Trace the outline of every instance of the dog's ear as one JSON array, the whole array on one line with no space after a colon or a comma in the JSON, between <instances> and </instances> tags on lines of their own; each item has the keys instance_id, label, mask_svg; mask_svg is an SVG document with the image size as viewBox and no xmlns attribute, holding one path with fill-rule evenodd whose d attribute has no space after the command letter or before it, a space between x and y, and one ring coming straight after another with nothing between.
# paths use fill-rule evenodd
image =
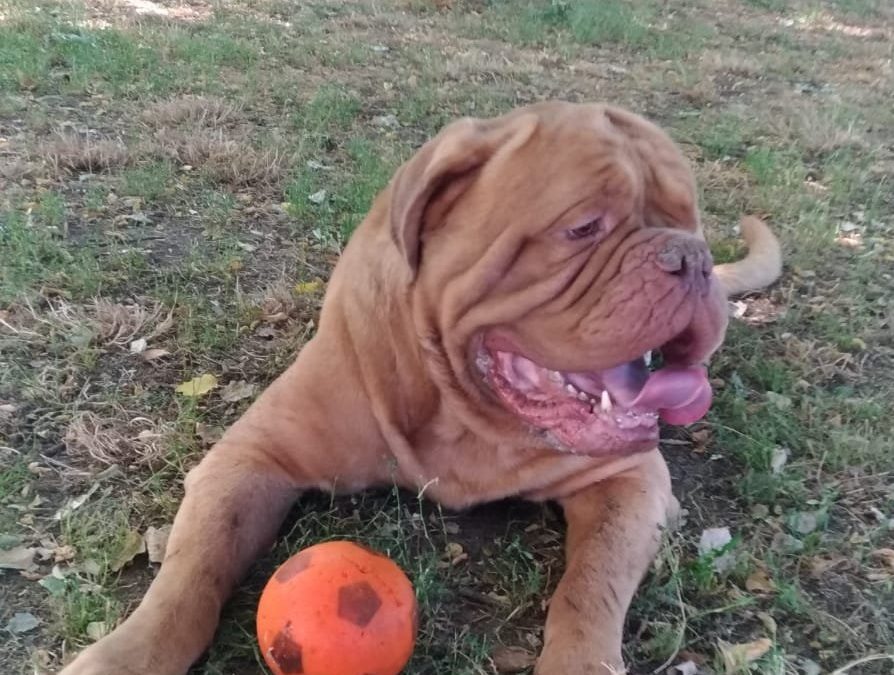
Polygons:
<instances>
[{"instance_id":1,"label":"dog's ear","mask_svg":"<svg viewBox=\"0 0 894 675\"><path fill-rule=\"evenodd\" d=\"M445 193L449 187L481 168L499 152L518 147L530 138L538 123L538 118L532 114L522 114L487 120L467 118L459 120L447 126L398 169L392 182L389 217L392 237L405 258L414 277L419 266L421 237L426 208L437 195ZM455 200L459 195L460 189L449 196Z\"/></svg>"}]
</instances>

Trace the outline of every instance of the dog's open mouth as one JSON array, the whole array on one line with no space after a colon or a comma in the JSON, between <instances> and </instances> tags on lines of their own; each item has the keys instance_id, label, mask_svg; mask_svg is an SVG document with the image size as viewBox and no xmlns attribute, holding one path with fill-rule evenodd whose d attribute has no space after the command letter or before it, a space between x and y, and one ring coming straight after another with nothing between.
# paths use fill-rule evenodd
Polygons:
<instances>
[{"instance_id":1,"label":"dog's open mouth","mask_svg":"<svg viewBox=\"0 0 894 675\"><path fill-rule=\"evenodd\" d=\"M476 365L490 387L508 409L530 425L545 432L566 449L585 454L596 454L637 451L653 447L657 441L659 418L670 424L685 425L700 420L707 412L713 398L705 367L669 364L650 372L650 354L606 370L586 372L565 372L547 369L520 354L481 347L477 353Z\"/></svg>"}]
</instances>

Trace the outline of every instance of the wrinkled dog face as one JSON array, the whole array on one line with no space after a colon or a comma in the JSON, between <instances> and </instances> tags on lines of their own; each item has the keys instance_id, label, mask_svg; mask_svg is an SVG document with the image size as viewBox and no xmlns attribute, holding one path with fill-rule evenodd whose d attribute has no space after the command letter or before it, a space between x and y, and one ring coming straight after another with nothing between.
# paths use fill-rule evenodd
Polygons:
<instances>
[{"instance_id":1,"label":"wrinkled dog face","mask_svg":"<svg viewBox=\"0 0 894 675\"><path fill-rule=\"evenodd\" d=\"M498 415L510 415L547 443L562 450L593 455L634 452L655 447L659 418L674 424L690 424L707 412L712 397L704 364L720 343L726 326L725 300L713 276L711 257L700 233L694 187L689 169L671 141L656 127L629 113L601 106L547 104L524 109L498 121L504 137L482 165L454 179L429 206L421 243L418 291L436 297L441 316L426 318L443 339L456 381ZM650 371L650 361L660 352L664 366Z\"/></svg>"}]
</instances>

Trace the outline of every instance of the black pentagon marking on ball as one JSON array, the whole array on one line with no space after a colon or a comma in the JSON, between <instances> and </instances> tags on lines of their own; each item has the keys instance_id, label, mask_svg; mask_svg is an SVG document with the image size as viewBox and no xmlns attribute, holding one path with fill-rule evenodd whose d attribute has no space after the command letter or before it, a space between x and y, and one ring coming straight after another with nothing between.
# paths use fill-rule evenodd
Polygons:
<instances>
[{"instance_id":1,"label":"black pentagon marking on ball","mask_svg":"<svg viewBox=\"0 0 894 675\"><path fill-rule=\"evenodd\" d=\"M277 634L270 649L270 655L280 668L282 672L291 675L299 675L303 673L302 652L300 645L293 640L285 629Z\"/></svg>"},{"instance_id":2,"label":"black pentagon marking on ball","mask_svg":"<svg viewBox=\"0 0 894 675\"><path fill-rule=\"evenodd\" d=\"M280 583L284 583L309 567L313 556L308 552L302 552L291 558L278 569L275 575L275 579Z\"/></svg>"},{"instance_id":3,"label":"black pentagon marking on ball","mask_svg":"<svg viewBox=\"0 0 894 675\"><path fill-rule=\"evenodd\" d=\"M338 594L338 616L362 628L368 625L382 605L382 601L375 589L367 581L360 581L340 587Z\"/></svg>"}]
</instances>

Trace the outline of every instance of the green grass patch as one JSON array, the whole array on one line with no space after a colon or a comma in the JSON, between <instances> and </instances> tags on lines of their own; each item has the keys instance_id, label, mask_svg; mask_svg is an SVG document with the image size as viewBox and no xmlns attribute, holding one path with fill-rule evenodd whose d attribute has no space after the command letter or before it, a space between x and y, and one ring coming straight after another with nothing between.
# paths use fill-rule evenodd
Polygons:
<instances>
[{"instance_id":1,"label":"green grass patch","mask_svg":"<svg viewBox=\"0 0 894 675\"><path fill-rule=\"evenodd\" d=\"M143 165L126 169L121 175L122 191L128 196L140 197L148 202L155 201L165 195L174 176L174 169L170 162L164 161L157 161Z\"/></svg>"},{"instance_id":2,"label":"green grass patch","mask_svg":"<svg viewBox=\"0 0 894 675\"><path fill-rule=\"evenodd\" d=\"M95 292L102 282L97 260L86 247L69 245L64 239L60 228L65 218L64 203L58 195L48 194L29 210L25 208L9 211L0 211L0 257L4 262L0 267L0 301L9 301L41 284L64 288L73 295L81 296Z\"/></svg>"},{"instance_id":3,"label":"green grass patch","mask_svg":"<svg viewBox=\"0 0 894 675\"><path fill-rule=\"evenodd\" d=\"M89 30L45 14L39 20L32 16L0 26L0 91L33 91L40 94L84 92L96 87L105 88L110 94L126 96L147 91L163 91L173 89L177 82L177 70L161 58L159 49L119 30Z\"/></svg>"},{"instance_id":4,"label":"green grass patch","mask_svg":"<svg viewBox=\"0 0 894 675\"><path fill-rule=\"evenodd\" d=\"M603 2L575 2L563 0L527 0L523 2L510 2L506 0L493 0L481 17L468 18L471 29L485 32L522 45L544 45L557 46L569 43L582 46L618 45L659 58L674 58L683 56L697 49L710 33L708 27L691 20L667 20L658 4L650 2L629 3L618 0L607 0Z\"/></svg>"},{"instance_id":5,"label":"green grass patch","mask_svg":"<svg viewBox=\"0 0 894 675\"><path fill-rule=\"evenodd\" d=\"M19 512L9 507L20 499L24 499L21 493L32 477L27 468L27 463L24 459L6 458L7 466L0 467L0 534L11 535L17 528L16 523L18 519ZM0 434L0 443L4 439Z\"/></svg>"},{"instance_id":6,"label":"green grass patch","mask_svg":"<svg viewBox=\"0 0 894 675\"><path fill-rule=\"evenodd\" d=\"M199 27L193 30L188 29L177 31L167 36L168 46L168 58L179 62L188 63L202 70L213 72L221 67L246 69L254 65L260 56L257 51L245 38L228 35L226 26L212 24Z\"/></svg>"},{"instance_id":7,"label":"green grass patch","mask_svg":"<svg viewBox=\"0 0 894 675\"><path fill-rule=\"evenodd\" d=\"M90 633L98 628L97 624L114 625L121 614L122 608L114 589L118 570L131 560L134 550L134 538L138 536L130 523L130 513L125 504L113 497L104 495L63 517L61 528L61 541L77 550L76 566L68 571L64 579L44 584L52 596L61 633L67 639L81 645L91 642Z\"/></svg>"},{"instance_id":8,"label":"green grass patch","mask_svg":"<svg viewBox=\"0 0 894 675\"><path fill-rule=\"evenodd\" d=\"M888 7L886 0L829 0L830 4L841 11L855 15L864 18L869 18L879 15L885 7Z\"/></svg>"},{"instance_id":9,"label":"green grass patch","mask_svg":"<svg viewBox=\"0 0 894 675\"><path fill-rule=\"evenodd\" d=\"M378 146L365 139L358 138L350 141L346 146L348 166L342 171L314 171L302 166L286 191L290 214L297 220L299 228L323 246L336 248L346 242L368 211L376 194L386 185L399 161L388 149Z\"/></svg>"},{"instance_id":10,"label":"green grass patch","mask_svg":"<svg viewBox=\"0 0 894 675\"><path fill-rule=\"evenodd\" d=\"M361 110L361 102L358 97L339 85L325 85L317 90L313 97L294 115L294 123L297 128L307 133L314 134L343 131L349 128Z\"/></svg>"}]
</instances>

